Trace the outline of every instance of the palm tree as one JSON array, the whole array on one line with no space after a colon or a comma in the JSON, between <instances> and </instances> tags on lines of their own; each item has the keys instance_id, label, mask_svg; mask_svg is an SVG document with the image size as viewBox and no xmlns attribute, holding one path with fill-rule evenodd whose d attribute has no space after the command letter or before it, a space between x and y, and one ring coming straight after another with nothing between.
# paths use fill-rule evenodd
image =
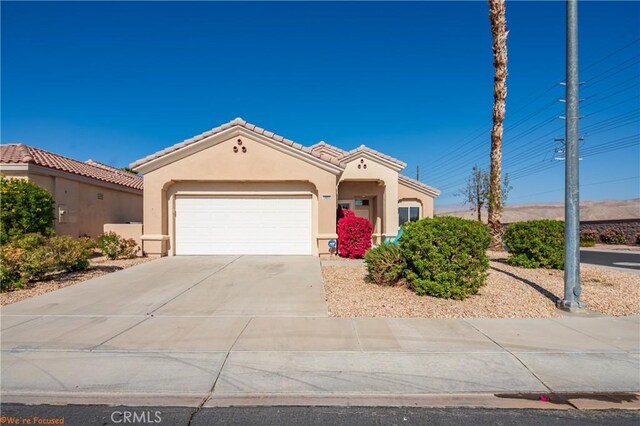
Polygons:
<instances>
[{"instance_id":1,"label":"palm tree","mask_svg":"<svg viewBox=\"0 0 640 426\"><path fill-rule=\"evenodd\" d=\"M494 75L494 89L493 122L491 133L490 180L488 211L488 222L491 232L494 246L501 247L501 237L502 233L501 226L502 206L501 173L502 151L503 125L505 114L505 101L507 93L506 81L507 75L507 48L506 7L505 0L488 0L492 40Z\"/></svg>"}]
</instances>

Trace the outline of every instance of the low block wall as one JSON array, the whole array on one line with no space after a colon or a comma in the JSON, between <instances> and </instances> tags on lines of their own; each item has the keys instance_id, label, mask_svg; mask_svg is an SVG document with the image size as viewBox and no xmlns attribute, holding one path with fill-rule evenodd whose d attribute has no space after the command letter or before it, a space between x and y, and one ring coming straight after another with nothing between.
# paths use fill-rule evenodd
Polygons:
<instances>
[{"instance_id":1,"label":"low block wall","mask_svg":"<svg viewBox=\"0 0 640 426\"><path fill-rule=\"evenodd\" d=\"M636 243L637 236L640 235L640 218L638 219L603 220L593 221L582 221L580 224L580 230L583 231L588 230L598 232L599 234L608 229L613 228L618 229L624 233L628 244L632 245Z\"/></svg>"},{"instance_id":2,"label":"low block wall","mask_svg":"<svg viewBox=\"0 0 640 426\"><path fill-rule=\"evenodd\" d=\"M143 254L142 253L142 242L141 238L142 234L142 223L133 223L129 224L103 224L103 233L112 232L117 234L121 237L128 239L134 239L139 248L139 255Z\"/></svg>"}]
</instances>

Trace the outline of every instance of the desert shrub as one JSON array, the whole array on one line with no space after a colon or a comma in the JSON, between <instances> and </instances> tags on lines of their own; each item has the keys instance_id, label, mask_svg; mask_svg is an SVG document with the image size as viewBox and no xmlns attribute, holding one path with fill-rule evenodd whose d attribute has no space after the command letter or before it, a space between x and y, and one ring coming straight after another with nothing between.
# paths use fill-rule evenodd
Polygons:
<instances>
[{"instance_id":1,"label":"desert shrub","mask_svg":"<svg viewBox=\"0 0 640 426\"><path fill-rule=\"evenodd\" d=\"M122 238L114 232L108 232L98 237L97 245L104 255L113 260L120 258L131 258L135 257L138 250L135 240Z\"/></svg>"},{"instance_id":2,"label":"desert shrub","mask_svg":"<svg viewBox=\"0 0 640 426\"><path fill-rule=\"evenodd\" d=\"M542 267L547 268L564 269L564 222L557 220L532 220L512 224L507 227L503 240L507 250L511 255L508 260L508 264L529 268L535 268Z\"/></svg>"},{"instance_id":3,"label":"desert shrub","mask_svg":"<svg viewBox=\"0 0 640 426\"><path fill-rule=\"evenodd\" d=\"M338 227L337 231L338 237L338 251L341 256L351 258L362 258L371 247L371 239L373 227L370 221L365 218L353 216L346 216L338 221Z\"/></svg>"},{"instance_id":4,"label":"desert shrub","mask_svg":"<svg viewBox=\"0 0 640 426\"><path fill-rule=\"evenodd\" d=\"M461 300L477 292L486 280L489 261L486 252L491 240L488 228L483 224L477 221L445 216L443 217L429 218L403 224L404 233L399 245L401 254L406 262L405 275L416 294Z\"/></svg>"},{"instance_id":5,"label":"desert shrub","mask_svg":"<svg viewBox=\"0 0 640 426\"><path fill-rule=\"evenodd\" d=\"M593 230L585 230L580 233L580 246L583 247L591 247L595 246L596 242L597 242L599 237L599 233L597 231Z\"/></svg>"},{"instance_id":6,"label":"desert shrub","mask_svg":"<svg viewBox=\"0 0 640 426\"><path fill-rule=\"evenodd\" d=\"M620 229L616 228L607 228L600 234L600 238L603 243L608 244L614 245L619 244L626 244L626 237L624 233Z\"/></svg>"},{"instance_id":7,"label":"desert shrub","mask_svg":"<svg viewBox=\"0 0 640 426\"><path fill-rule=\"evenodd\" d=\"M39 233L46 236L53 234L54 206L54 200L52 195L45 189L25 179L11 179L0 177L0 197L2 204L0 211L0 243L5 244L11 239L27 233Z\"/></svg>"},{"instance_id":8,"label":"desert shrub","mask_svg":"<svg viewBox=\"0 0 640 426\"><path fill-rule=\"evenodd\" d=\"M385 284L389 285L397 283L402 277L406 264L401 254L399 246L394 244L384 244L371 249L365 254L365 263L367 270L367 281L379 284Z\"/></svg>"},{"instance_id":9,"label":"desert shrub","mask_svg":"<svg viewBox=\"0 0 640 426\"><path fill-rule=\"evenodd\" d=\"M0 277L2 292L20 287L27 281L37 281L42 279L49 273L59 271L67 271L67 272L84 270L89 267L89 259L96 242L88 238L82 238L76 239L70 236L61 236L46 238L39 234L31 233L13 239L10 243L2 245L0 253Z\"/></svg>"},{"instance_id":10,"label":"desert shrub","mask_svg":"<svg viewBox=\"0 0 640 426\"><path fill-rule=\"evenodd\" d=\"M27 280L37 280L41 279L48 273L56 270L55 258L47 246L48 242L47 238L38 233L28 233L13 238L9 244L13 248L22 250L23 253L18 262L18 268L23 278Z\"/></svg>"},{"instance_id":11,"label":"desert shrub","mask_svg":"<svg viewBox=\"0 0 640 426\"><path fill-rule=\"evenodd\" d=\"M45 245L48 239L42 235L38 233L28 233L20 236L15 237L11 240L10 244L14 247L22 249L26 251L34 250Z\"/></svg>"},{"instance_id":12,"label":"desert shrub","mask_svg":"<svg viewBox=\"0 0 640 426\"><path fill-rule=\"evenodd\" d=\"M637 234L636 235L635 240L635 244L636 244L640 245L640 233L639 233Z\"/></svg>"},{"instance_id":13,"label":"desert shrub","mask_svg":"<svg viewBox=\"0 0 640 426\"><path fill-rule=\"evenodd\" d=\"M25 250L24 255L20 263L20 271L23 277L27 280L31 280L35 281L40 280L48 273L55 271L57 268L56 263L56 259L48 246L43 246L30 250Z\"/></svg>"},{"instance_id":14,"label":"desert shrub","mask_svg":"<svg viewBox=\"0 0 640 426\"><path fill-rule=\"evenodd\" d=\"M69 272L85 270L89 267L89 259L92 252L87 239L75 239L70 236L57 236L49 239L47 247L53 258L55 263L55 269L63 270Z\"/></svg>"},{"instance_id":15,"label":"desert shrub","mask_svg":"<svg viewBox=\"0 0 640 426\"><path fill-rule=\"evenodd\" d=\"M25 253L24 249L17 248L10 245L4 245L0 247L0 291L8 291L13 289L22 287L25 281L20 270L20 266Z\"/></svg>"}]
</instances>

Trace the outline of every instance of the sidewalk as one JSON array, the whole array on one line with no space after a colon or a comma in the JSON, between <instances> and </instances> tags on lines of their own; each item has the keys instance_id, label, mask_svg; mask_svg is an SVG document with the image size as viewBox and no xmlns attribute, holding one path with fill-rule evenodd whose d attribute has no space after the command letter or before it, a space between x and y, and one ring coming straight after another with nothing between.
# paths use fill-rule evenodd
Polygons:
<instances>
[{"instance_id":1,"label":"sidewalk","mask_svg":"<svg viewBox=\"0 0 640 426\"><path fill-rule=\"evenodd\" d=\"M153 317L141 323L136 318L133 324L103 344L105 326L111 321L127 322L135 319L123 317L102 318L72 317L75 340L62 345L52 332L50 340L40 336L37 346L19 326L38 318L3 315L2 350L2 401L26 403L83 403L190 406L253 405L482 405L482 397L528 400L515 394L592 393L596 394L631 393L620 397L620 407L640 407L637 394L640 390L640 317L569 317L557 319L439 319L327 318ZM70 322L69 317L48 317L47 322ZM598 399L610 404L612 399L596 398L585 406L598 407ZM535 397L530 404L540 404Z\"/></svg>"}]
</instances>

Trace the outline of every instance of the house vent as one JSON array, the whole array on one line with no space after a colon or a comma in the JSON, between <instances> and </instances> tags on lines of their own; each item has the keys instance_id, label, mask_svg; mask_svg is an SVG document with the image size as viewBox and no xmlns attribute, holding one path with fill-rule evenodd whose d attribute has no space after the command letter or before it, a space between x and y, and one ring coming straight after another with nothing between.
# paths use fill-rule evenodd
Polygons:
<instances>
[{"instance_id":1,"label":"house vent","mask_svg":"<svg viewBox=\"0 0 640 426\"><path fill-rule=\"evenodd\" d=\"M97 199L99 200L103 200L104 198L104 197L103 193L97 193Z\"/></svg>"}]
</instances>

